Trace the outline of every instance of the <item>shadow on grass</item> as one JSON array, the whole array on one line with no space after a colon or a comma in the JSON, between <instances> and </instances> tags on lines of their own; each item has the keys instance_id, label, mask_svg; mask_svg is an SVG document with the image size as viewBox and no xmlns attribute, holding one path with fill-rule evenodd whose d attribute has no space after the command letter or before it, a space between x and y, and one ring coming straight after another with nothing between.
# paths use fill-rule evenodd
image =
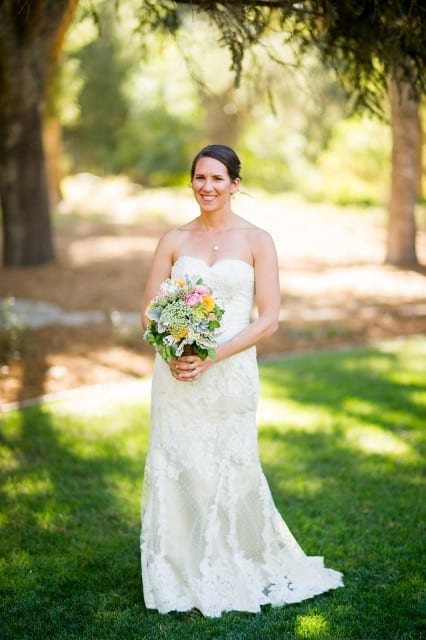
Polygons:
<instances>
[{"instance_id":1,"label":"shadow on grass","mask_svg":"<svg viewBox=\"0 0 426 640\"><path fill-rule=\"evenodd\" d=\"M89 629L96 628L101 638L103 628L107 637L109 611L120 611L122 615L134 608L142 621L139 630L143 631L144 610L141 587L139 555L139 518L137 498L124 503L120 499L120 484L128 485L134 496L139 494L142 479L144 454L142 447L140 459L121 454L119 448L115 449L113 439L95 441L79 450L78 434L67 438L67 425L74 431L75 425L68 416L55 417L56 427L52 423L52 415L46 407L41 405L16 413L14 429L9 437L7 428L1 435L2 448L8 450L15 461L2 477L1 502L5 510L2 517L3 556L5 560L2 594L2 605L8 613L2 616L4 628L1 638L39 638L92 637Z\"/></svg>"}]
</instances>

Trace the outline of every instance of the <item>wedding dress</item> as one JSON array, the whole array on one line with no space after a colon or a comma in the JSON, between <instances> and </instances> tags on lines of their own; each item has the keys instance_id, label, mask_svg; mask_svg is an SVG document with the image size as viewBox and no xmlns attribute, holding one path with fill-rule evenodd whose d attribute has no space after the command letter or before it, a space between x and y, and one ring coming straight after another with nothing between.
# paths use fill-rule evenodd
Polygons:
<instances>
[{"instance_id":1,"label":"wedding dress","mask_svg":"<svg viewBox=\"0 0 426 640\"><path fill-rule=\"evenodd\" d=\"M258 374L255 346L213 365L196 382L181 382L172 377L167 364L157 354L152 385L150 444L145 468L142 502L141 556L145 605L162 613L197 608L206 616L215 617L228 610L258 612L263 604L281 605L297 602L343 585L341 573L324 567L323 558L306 556L277 511L259 461L257 444L256 411L258 395ZM237 259L220 260L211 267L198 257L181 256L172 267L172 277L184 278L185 274L201 276L225 310L219 341L225 341L249 324L254 294L254 270L248 263Z\"/></svg>"}]
</instances>

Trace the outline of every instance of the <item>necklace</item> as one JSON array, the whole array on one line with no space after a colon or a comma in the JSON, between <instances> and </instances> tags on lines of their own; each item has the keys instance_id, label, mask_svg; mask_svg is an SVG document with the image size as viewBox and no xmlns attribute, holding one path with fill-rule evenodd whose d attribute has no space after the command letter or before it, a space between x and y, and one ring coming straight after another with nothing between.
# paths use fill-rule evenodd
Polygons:
<instances>
[{"instance_id":1,"label":"necklace","mask_svg":"<svg viewBox=\"0 0 426 640\"><path fill-rule=\"evenodd\" d=\"M216 244L211 245L213 246L211 247L214 252L218 252L220 248L218 244L214 243Z\"/></svg>"}]
</instances>

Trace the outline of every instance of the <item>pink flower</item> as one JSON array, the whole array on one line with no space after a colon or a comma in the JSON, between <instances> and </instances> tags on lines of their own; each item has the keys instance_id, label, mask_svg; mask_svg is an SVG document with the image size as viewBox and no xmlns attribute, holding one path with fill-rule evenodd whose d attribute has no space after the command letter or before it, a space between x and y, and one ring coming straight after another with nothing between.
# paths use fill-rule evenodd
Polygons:
<instances>
[{"instance_id":1,"label":"pink flower","mask_svg":"<svg viewBox=\"0 0 426 640\"><path fill-rule=\"evenodd\" d=\"M194 286L194 292L199 294L202 296L210 294L210 289L206 285L200 284L198 284Z\"/></svg>"},{"instance_id":2,"label":"pink flower","mask_svg":"<svg viewBox=\"0 0 426 640\"><path fill-rule=\"evenodd\" d=\"M195 292L193 293L188 295L184 298L184 302L189 306L192 307L196 305L197 303L202 301L202 296L199 292Z\"/></svg>"}]
</instances>

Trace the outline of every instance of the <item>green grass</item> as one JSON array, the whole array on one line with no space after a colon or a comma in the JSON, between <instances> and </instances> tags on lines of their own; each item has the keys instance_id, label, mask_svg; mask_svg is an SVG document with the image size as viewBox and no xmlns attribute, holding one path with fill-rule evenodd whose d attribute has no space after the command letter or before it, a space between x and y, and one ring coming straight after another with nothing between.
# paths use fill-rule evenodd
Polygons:
<instances>
[{"instance_id":1,"label":"green grass","mask_svg":"<svg viewBox=\"0 0 426 640\"><path fill-rule=\"evenodd\" d=\"M141 382L141 398L123 397L121 402L109 394L37 406L5 415L1 427L0 636L4 640L43 640L47 638L66 640L117 640L219 638L231 640L419 640L426 630L422 609L425 594L424 497L421 493L426 419L425 374L426 340L414 339L389 343L378 347L318 353L262 364L262 399L259 411L259 440L263 465L278 507L297 539L308 554L325 555L326 565L344 571L346 587L289 607L267 608L261 614L227 613L220 619L189 618L186 614L160 615L144 608L140 580L139 547L139 497L148 438L148 399Z\"/></svg>"}]
</instances>

